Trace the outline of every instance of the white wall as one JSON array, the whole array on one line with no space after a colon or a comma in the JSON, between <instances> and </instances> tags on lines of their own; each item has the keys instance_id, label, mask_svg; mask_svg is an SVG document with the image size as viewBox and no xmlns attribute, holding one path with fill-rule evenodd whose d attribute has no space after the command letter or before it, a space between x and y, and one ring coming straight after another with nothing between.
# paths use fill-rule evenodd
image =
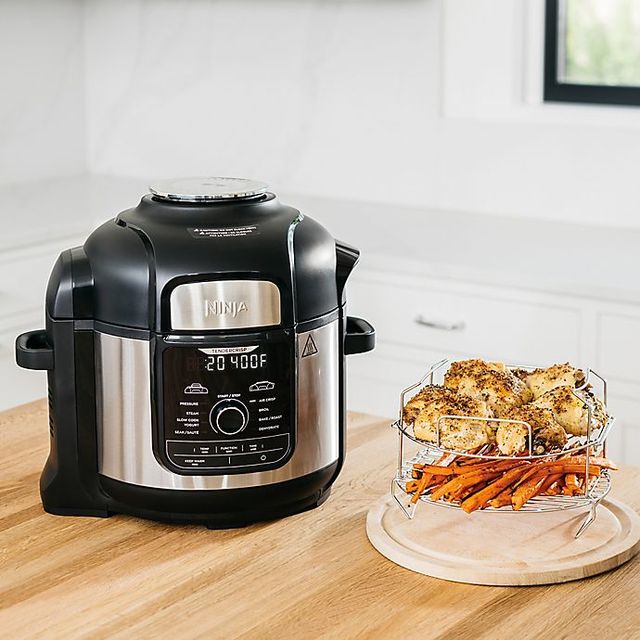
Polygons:
<instances>
[{"instance_id":1,"label":"white wall","mask_svg":"<svg viewBox=\"0 0 640 640\"><path fill-rule=\"evenodd\" d=\"M141 177L211 173L255 176L270 181L277 190L387 203L624 226L639 227L637 168L640 164L640 109L540 105L542 0L29 0L4 0L0 12L0 184L84 171Z\"/></svg>"},{"instance_id":2,"label":"white wall","mask_svg":"<svg viewBox=\"0 0 640 640\"><path fill-rule=\"evenodd\" d=\"M434 193L435 157L423 151L430 141L437 110L437 99L439 16L437 2L395 1L296 1L292 0L209 2L179 2L163 0L121 3L110 0L87 3L87 77L89 116L89 162L92 170L139 175L162 175L216 173L258 176L285 190L349 197L389 198L396 188L409 189L408 197Z\"/></svg>"},{"instance_id":3,"label":"white wall","mask_svg":"<svg viewBox=\"0 0 640 640\"><path fill-rule=\"evenodd\" d=\"M0 185L81 172L85 169L83 58L83 16L80 3L75 0L3 0L0 4Z\"/></svg>"},{"instance_id":4,"label":"white wall","mask_svg":"<svg viewBox=\"0 0 640 640\"><path fill-rule=\"evenodd\" d=\"M186 1L120 2L96 0L86 3L89 166L94 171L141 176L216 173L258 176L287 191L439 208L639 227L637 168L640 164L640 110L540 105L542 0L316 0L249 0L229 2Z\"/></svg>"}]
</instances>

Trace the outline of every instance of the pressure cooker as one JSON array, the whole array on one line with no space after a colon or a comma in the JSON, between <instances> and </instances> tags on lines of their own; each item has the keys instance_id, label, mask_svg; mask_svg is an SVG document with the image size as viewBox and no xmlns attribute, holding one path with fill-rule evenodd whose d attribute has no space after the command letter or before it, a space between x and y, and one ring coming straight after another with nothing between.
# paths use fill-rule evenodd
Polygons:
<instances>
[{"instance_id":1,"label":"pressure cooker","mask_svg":"<svg viewBox=\"0 0 640 640\"><path fill-rule=\"evenodd\" d=\"M334 239L324 227L296 209L281 203L263 182L236 178L194 178L162 182L152 187L135 208L124 211L92 232L83 246L63 251L52 270L46 294L46 329L21 334L16 340L16 359L21 367L48 371L50 451L39 485L45 511L58 515L105 516L118 512L161 521L202 523L212 527L240 526L257 521L280 517L316 507L326 499L344 461L346 400L345 355L366 352L374 348L375 331L368 321L345 315L345 284L359 258L358 249Z\"/></svg>"}]
</instances>

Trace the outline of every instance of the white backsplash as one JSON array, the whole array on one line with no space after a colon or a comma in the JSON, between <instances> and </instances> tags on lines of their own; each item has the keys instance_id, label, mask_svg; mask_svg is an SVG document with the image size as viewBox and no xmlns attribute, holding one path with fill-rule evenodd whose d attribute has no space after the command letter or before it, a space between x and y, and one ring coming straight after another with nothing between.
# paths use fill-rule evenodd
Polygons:
<instances>
[{"instance_id":1,"label":"white backsplash","mask_svg":"<svg viewBox=\"0 0 640 640\"><path fill-rule=\"evenodd\" d=\"M89 161L92 171L136 175L234 174L258 177L287 190L387 198L396 190L416 195L433 192L434 154L421 153L416 163L416 148L428 146L428 129L420 123L435 120L438 97L429 89L437 82L437 59L429 55L437 40L438 8L435 2L298 1L160 2L89 2L87 8L87 85L89 120Z\"/></svg>"},{"instance_id":2,"label":"white backsplash","mask_svg":"<svg viewBox=\"0 0 640 640\"><path fill-rule=\"evenodd\" d=\"M0 185L46 178L85 171L84 68L83 23L82 5L76 0L2 0L0 6ZM9 213L0 210L0 220Z\"/></svg>"}]
</instances>

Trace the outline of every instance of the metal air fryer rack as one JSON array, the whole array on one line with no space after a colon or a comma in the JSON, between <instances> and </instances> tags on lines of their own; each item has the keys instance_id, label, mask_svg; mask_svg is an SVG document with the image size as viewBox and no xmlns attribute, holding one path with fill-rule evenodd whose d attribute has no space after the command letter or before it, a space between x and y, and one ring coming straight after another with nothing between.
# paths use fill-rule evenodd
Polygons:
<instances>
[{"instance_id":1,"label":"metal air fryer rack","mask_svg":"<svg viewBox=\"0 0 640 640\"><path fill-rule=\"evenodd\" d=\"M399 419L391 425L398 430L398 458L396 475L391 484L391 494L408 518L412 519L420 501L433 505L460 509L459 504L448 502L442 499L433 502L428 495L421 495L417 503L411 501L412 494L405 492L406 483L412 479L413 464L433 464L448 453L451 457L442 461L447 465L454 456L492 460L553 460L568 454L584 453L585 457L585 479L589 477L590 458L596 453L606 454L606 438L616 419L607 415L607 422L598 426L594 425L591 407L575 392L589 387L593 378L601 386L601 398L606 412L607 402L607 380L591 369L587 368L584 383L574 391L574 395L585 404L588 412L587 434L583 436L570 435L566 446L561 451L548 454L510 456L504 455L488 455L451 450L441 446L441 426L446 419L481 421L485 422L523 424L528 430L529 453L532 451L532 426L523 421L471 416L442 416L437 420L436 443L426 442L415 437L412 427L404 424L403 417L406 396L411 392L436 383L436 377L442 377L452 360L444 359L432 365L425 375L416 383L401 391ZM611 480L608 470L603 469L598 477L584 483L584 490L582 494L570 496L562 495L538 496L531 499L518 511L512 510L510 506L497 508L487 506L482 511L506 513L548 512L582 508L588 508L588 513L574 535L578 538L596 518L598 504L604 499L611 489ZM421 447L418 452L405 458L405 438ZM532 370L538 367L527 365L506 365L510 369L523 369Z\"/></svg>"}]
</instances>

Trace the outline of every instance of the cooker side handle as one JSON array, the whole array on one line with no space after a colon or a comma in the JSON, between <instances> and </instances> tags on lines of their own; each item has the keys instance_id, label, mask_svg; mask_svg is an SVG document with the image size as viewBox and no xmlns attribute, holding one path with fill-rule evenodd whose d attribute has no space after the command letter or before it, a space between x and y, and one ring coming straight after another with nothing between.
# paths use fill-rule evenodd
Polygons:
<instances>
[{"instance_id":1,"label":"cooker side handle","mask_svg":"<svg viewBox=\"0 0 640 640\"><path fill-rule=\"evenodd\" d=\"M34 370L53 370L54 366L54 351L49 341L46 330L40 329L41 330L30 331L17 336L15 345L16 363L22 368Z\"/></svg>"},{"instance_id":2,"label":"cooker side handle","mask_svg":"<svg viewBox=\"0 0 640 640\"><path fill-rule=\"evenodd\" d=\"M348 316L346 319L346 326L344 348L345 355L349 355L363 353L373 350L375 346L375 328L367 321L358 317Z\"/></svg>"}]
</instances>

